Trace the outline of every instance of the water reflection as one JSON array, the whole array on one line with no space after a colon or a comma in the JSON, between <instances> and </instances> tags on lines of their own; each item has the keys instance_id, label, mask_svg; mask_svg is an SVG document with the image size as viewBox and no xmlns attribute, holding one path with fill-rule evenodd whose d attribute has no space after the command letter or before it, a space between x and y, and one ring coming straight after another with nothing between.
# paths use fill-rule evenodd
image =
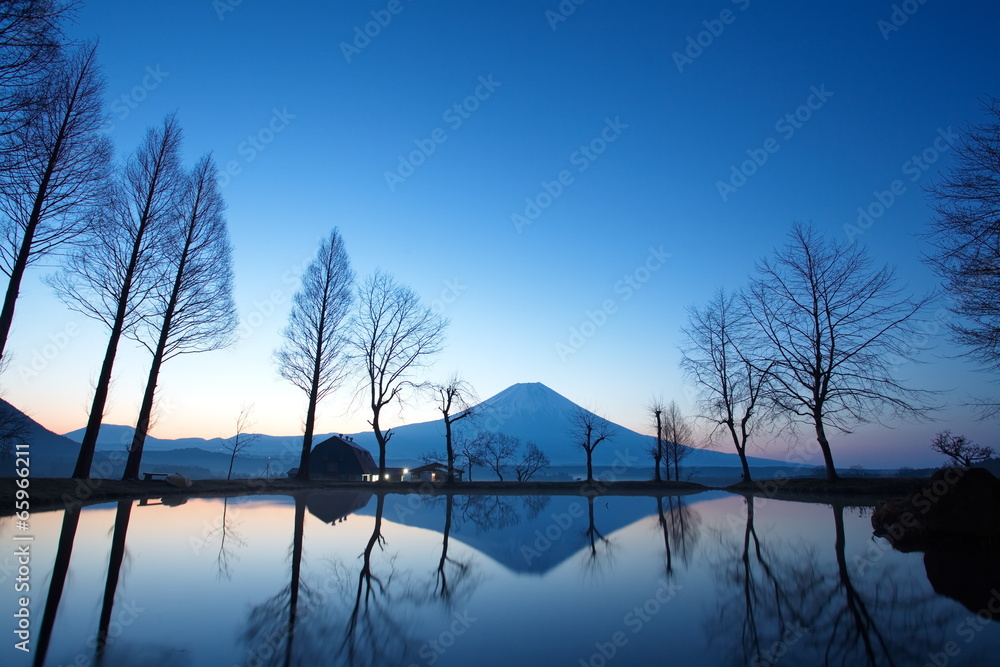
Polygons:
<instances>
[{"instance_id":1,"label":"water reflection","mask_svg":"<svg viewBox=\"0 0 1000 667\"><path fill-rule=\"evenodd\" d=\"M52 515L37 537L52 546L37 576L48 585L36 594L43 600L35 654L16 664L163 664L272 666L313 665L423 665L600 664L601 647L616 646L615 664L660 665L667 654L677 664L732 664L924 665L954 640L961 650L947 664L982 664L1000 649L1000 624L981 621L967 645L969 611L937 593L925 577L921 554L901 554L869 540L867 520L838 506L783 503L722 495L685 498L409 496L312 492L283 498L192 500L178 507L141 507L128 501ZM930 553L923 557L929 574L956 566ZM118 622L132 604L149 611L128 624ZM971 580L992 570L969 563L963 576Z\"/></svg>"},{"instance_id":2,"label":"water reflection","mask_svg":"<svg viewBox=\"0 0 1000 667\"><path fill-rule=\"evenodd\" d=\"M665 556L664 560L665 574L669 579L674 574L673 561L675 552L683 565L689 563L700 533L701 518L697 511L680 496L668 496L665 510L663 497L657 497L656 502L658 525L663 537Z\"/></svg>"},{"instance_id":3,"label":"water reflection","mask_svg":"<svg viewBox=\"0 0 1000 667\"><path fill-rule=\"evenodd\" d=\"M132 507L132 501L124 500L118 502L111 548L98 629L96 652L98 665L107 649L109 637L108 633L122 566L125 556L125 544Z\"/></svg>"},{"instance_id":4,"label":"water reflection","mask_svg":"<svg viewBox=\"0 0 1000 667\"><path fill-rule=\"evenodd\" d=\"M798 656L797 660L842 665L899 665L920 664L944 642L940 630L955 616L942 610L935 597L920 582L893 568L884 568L862 556L848 557L843 505L832 505L833 560L820 556L819 546L785 538L766 542L756 528L754 498L744 498L742 541L736 541L734 533L722 531L715 566L725 575L718 579L720 590L716 614L709 619L706 626L736 630L724 634L731 644L726 659L729 664L772 664L784 655ZM729 520L732 525L738 517L730 515Z\"/></svg>"},{"instance_id":5,"label":"water reflection","mask_svg":"<svg viewBox=\"0 0 1000 667\"><path fill-rule=\"evenodd\" d=\"M75 538L78 527L81 509L79 505L69 505L64 513L53 570L46 599L40 631L33 664L37 667L44 665L50 643L58 609L64 590Z\"/></svg>"}]
</instances>

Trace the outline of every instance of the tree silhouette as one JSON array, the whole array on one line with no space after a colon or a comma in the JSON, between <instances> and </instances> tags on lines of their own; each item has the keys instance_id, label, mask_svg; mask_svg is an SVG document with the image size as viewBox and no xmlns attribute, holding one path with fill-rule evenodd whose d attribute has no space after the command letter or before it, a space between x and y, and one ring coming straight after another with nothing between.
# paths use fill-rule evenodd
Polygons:
<instances>
[{"instance_id":1,"label":"tree silhouette","mask_svg":"<svg viewBox=\"0 0 1000 667\"><path fill-rule=\"evenodd\" d=\"M75 3L52 0L10 0L0 4L0 93L0 137L18 131L33 118L44 101L37 98L38 84L51 75L63 50L64 35L59 24L71 14Z\"/></svg>"},{"instance_id":2,"label":"tree silhouette","mask_svg":"<svg viewBox=\"0 0 1000 667\"><path fill-rule=\"evenodd\" d=\"M23 277L28 265L68 244L78 243L87 232L100 205L106 199L111 153L111 141L99 131L104 121L102 99L105 85L97 62L96 45L84 45L57 66L33 94L40 104L22 109L21 115L27 114L18 129L0 138L0 150L4 158L0 175L0 210L3 235L0 245L0 268L10 278L0 314L0 361L4 354Z\"/></svg>"},{"instance_id":3,"label":"tree silhouette","mask_svg":"<svg viewBox=\"0 0 1000 667\"><path fill-rule=\"evenodd\" d=\"M679 473L680 462L688 456L691 451L684 443L690 442L692 435L691 426L681 412L675 401L671 401L666 407L662 414L664 442L664 462L666 466L666 479L670 480L670 467L673 467L675 480L680 481Z\"/></svg>"},{"instance_id":4,"label":"tree silhouette","mask_svg":"<svg viewBox=\"0 0 1000 667\"><path fill-rule=\"evenodd\" d=\"M578 408L571 416L569 427L570 436L586 452L587 482L593 482L593 472L592 459L593 451L603 442L612 438L615 432L614 426L604 418L582 408Z\"/></svg>"},{"instance_id":5,"label":"tree silhouette","mask_svg":"<svg viewBox=\"0 0 1000 667\"><path fill-rule=\"evenodd\" d=\"M339 386L347 371L344 352L348 341L346 323L353 297L354 274L338 230L334 228L328 237L321 242L316 256L307 269L302 279L302 286L295 296L287 327L283 332L284 342L276 357L280 374L306 394L308 400L298 478L308 480L310 473L309 464L318 403Z\"/></svg>"},{"instance_id":6,"label":"tree silhouette","mask_svg":"<svg viewBox=\"0 0 1000 667\"><path fill-rule=\"evenodd\" d=\"M231 457L226 480L231 479L235 458L253 445L256 440L260 437L260 434L250 433L245 432L253 425L252 419L253 405L244 404L241 408L235 421L235 435L222 443L222 448L231 453Z\"/></svg>"},{"instance_id":7,"label":"tree silhouette","mask_svg":"<svg viewBox=\"0 0 1000 667\"><path fill-rule=\"evenodd\" d=\"M811 226L794 224L785 246L757 264L757 274L746 293L746 308L761 331L762 358L754 370L767 372L775 404L793 419L813 426L830 481L838 480L827 431L828 426L845 432L856 424L868 422L887 410L897 417L922 418L928 407L920 402L928 393L908 387L895 379L894 363L913 358L912 340L917 333L915 319L930 297L914 298L903 295L889 266L873 270L866 252L858 247L827 240Z\"/></svg>"},{"instance_id":8,"label":"tree silhouette","mask_svg":"<svg viewBox=\"0 0 1000 667\"><path fill-rule=\"evenodd\" d=\"M453 443L453 425L457 422L473 415L474 411L471 406L478 402L473 389L468 383L460 379L457 375L453 375L445 384L434 387L439 399L438 409L442 412L445 427L447 462L447 483L454 482L455 454Z\"/></svg>"},{"instance_id":9,"label":"tree silhouette","mask_svg":"<svg viewBox=\"0 0 1000 667\"><path fill-rule=\"evenodd\" d=\"M1000 234L1000 98L986 98L983 105L989 120L967 129L954 149L954 165L942 180L929 188L935 213L928 239L934 249L926 260L944 282L944 288L954 299L948 307L959 318L949 323L956 340L970 349L972 353L985 367L994 371L1000 370L1000 247L996 240ZM983 402L986 417L1000 413L1000 402Z\"/></svg>"},{"instance_id":10,"label":"tree silhouette","mask_svg":"<svg viewBox=\"0 0 1000 667\"><path fill-rule=\"evenodd\" d=\"M169 242L164 244L168 282L147 301L150 307L144 318L148 326L125 332L133 335L153 353L146 387L122 479L138 479L145 439L150 428L156 388L162 364L179 355L217 350L234 342L233 333L238 325L233 297L232 251L224 211L225 207L218 185L218 170L211 156L206 156L199 161L184 184L178 215L168 231Z\"/></svg>"},{"instance_id":11,"label":"tree silhouette","mask_svg":"<svg viewBox=\"0 0 1000 667\"><path fill-rule=\"evenodd\" d=\"M525 452L514 464L516 480L522 482L530 480L538 471L550 465L550 459L534 442L528 441L525 446Z\"/></svg>"},{"instance_id":12,"label":"tree silhouette","mask_svg":"<svg viewBox=\"0 0 1000 667\"><path fill-rule=\"evenodd\" d=\"M399 401L405 389L414 386L411 378L414 371L426 363L430 357L440 351L447 322L428 308L422 306L415 293L384 272L376 272L365 281L360 288L352 342L356 356L364 369L363 381L372 415L370 423L379 446L379 479L384 479L386 464L386 446L392 435L391 429L383 430L381 421L383 409Z\"/></svg>"},{"instance_id":13,"label":"tree silhouette","mask_svg":"<svg viewBox=\"0 0 1000 667\"><path fill-rule=\"evenodd\" d=\"M962 466L968 468L987 461L996 454L995 450L991 447L977 445L963 435L952 436L948 429L937 434L932 441L931 449L936 452L947 456Z\"/></svg>"},{"instance_id":14,"label":"tree silhouette","mask_svg":"<svg viewBox=\"0 0 1000 667\"><path fill-rule=\"evenodd\" d=\"M174 116L167 116L160 128L149 130L140 146L119 171L105 210L94 228L87 247L74 250L68 258L62 272L52 278L51 283L59 296L71 308L108 326L110 334L73 476L79 478L89 478L100 428L108 398L113 369L121 337L140 323L146 303L163 284L162 258L166 252L167 230L174 220L184 178L180 168L181 130Z\"/></svg>"},{"instance_id":15,"label":"tree silhouette","mask_svg":"<svg viewBox=\"0 0 1000 667\"><path fill-rule=\"evenodd\" d=\"M752 319L744 308L745 300L719 289L707 305L688 309L688 324L682 331L687 341L681 364L684 373L694 384L699 393L701 417L714 425L712 435L724 428L731 438L741 463L744 482L751 482L751 476L746 453L748 441L758 426L769 421L771 416L767 403L768 376L772 366L767 362L753 358L757 347L753 341Z\"/></svg>"}]
</instances>

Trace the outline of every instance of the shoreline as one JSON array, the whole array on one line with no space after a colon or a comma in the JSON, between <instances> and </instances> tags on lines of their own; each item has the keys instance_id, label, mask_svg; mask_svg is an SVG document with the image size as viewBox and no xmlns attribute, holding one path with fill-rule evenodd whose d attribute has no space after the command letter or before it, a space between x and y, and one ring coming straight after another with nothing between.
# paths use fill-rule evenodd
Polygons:
<instances>
[{"instance_id":1,"label":"shoreline","mask_svg":"<svg viewBox=\"0 0 1000 667\"><path fill-rule=\"evenodd\" d=\"M460 482L450 485L432 482L361 482L314 480L306 482L288 478L223 480L219 479L195 480L191 488L175 487L162 480L146 481L98 479L78 480L67 478L30 478L29 494L32 511L58 510L72 503L85 506L116 501L169 498L215 498L257 495L288 495L321 491L363 491L375 494L474 495L516 495L639 496L656 497L691 495L712 491L722 491L737 495L788 501L871 506L887 498L906 496L920 491L928 480L921 478L843 478L836 482L814 478L788 478L741 483L725 487L704 485L692 482L618 481L571 482L507 481ZM0 516L12 515L15 510L16 477L0 478Z\"/></svg>"}]
</instances>

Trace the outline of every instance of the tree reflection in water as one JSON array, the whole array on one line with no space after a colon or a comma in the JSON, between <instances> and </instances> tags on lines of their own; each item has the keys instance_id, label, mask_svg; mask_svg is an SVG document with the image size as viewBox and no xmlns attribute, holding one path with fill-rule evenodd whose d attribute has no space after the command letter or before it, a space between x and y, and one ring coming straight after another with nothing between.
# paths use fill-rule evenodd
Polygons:
<instances>
[{"instance_id":1,"label":"tree reflection in water","mask_svg":"<svg viewBox=\"0 0 1000 667\"><path fill-rule=\"evenodd\" d=\"M478 582L472 575L473 570L471 562L465 561L460 561L448 555L449 543L452 524L454 497L449 494L446 499L445 512L445 521L442 534L442 549L435 576L434 589L436 597L447 607L451 607L459 601L465 601L470 597Z\"/></svg>"},{"instance_id":2,"label":"tree reflection in water","mask_svg":"<svg viewBox=\"0 0 1000 667\"><path fill-rule=\"evenodd\" d=\"M673 558L675 550L683 565L689 563L694 547L698 540L701 522L701 516L690 506L685 504L680 496L668 496L666 510L663 497L657 497L657 522L663 537L665 554L664 564L665 573L668 578L674 575Z\"/></svg>"},{"instance_id":3,"label":"tree reflection in water","mask_svg":"<svg viewBox=\"0 0 1000 667\"><path fill-rule=\"evenodd\" d=\"M834 522L834 559L825 561L803 543L778 540L766 545L754 525L754 498L746 497L742 541L734 540L732 527L722 529L715 568L720 574L717 581L721 589L717 614L708 621L708 633L713 639L736 644L725 651L728 664L773 664L784 655L789 664L868 665L922 664L931 650L942 644L942 630L952 618L942 613L933 594L926 591L902 572L890 567L852 567L847 556L843 506L832 506Z\"/></svg>"}]
</instances>

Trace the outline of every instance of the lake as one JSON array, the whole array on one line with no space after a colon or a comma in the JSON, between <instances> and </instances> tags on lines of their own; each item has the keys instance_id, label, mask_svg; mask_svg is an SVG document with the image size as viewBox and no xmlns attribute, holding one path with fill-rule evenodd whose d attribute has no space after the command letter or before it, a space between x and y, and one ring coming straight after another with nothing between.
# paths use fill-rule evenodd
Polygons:
<instances>
[{"instance_id":1,"label":"lake","mask_svg":"<svg viewBox=\"0 0 1000 667\"><path fill-rule=\"evenodd\" d=\"M1000 583L994 579L996 552L899 553L873 535L867 510L757 499L751 507L743 497L716 492L677 497L477 496L376 495L352 492L313 492L300 495L187 500L178 505L134 500L32 515L32 655L13 650L9 632L3 664L188 666L339 665L590 665L995 665L1000 643L1000 610ZM9 573L3 592L4 609L15 609ZM12 517L4 517L0 529L9 543L14 530Z\"/></svg>"}]
</instances>

